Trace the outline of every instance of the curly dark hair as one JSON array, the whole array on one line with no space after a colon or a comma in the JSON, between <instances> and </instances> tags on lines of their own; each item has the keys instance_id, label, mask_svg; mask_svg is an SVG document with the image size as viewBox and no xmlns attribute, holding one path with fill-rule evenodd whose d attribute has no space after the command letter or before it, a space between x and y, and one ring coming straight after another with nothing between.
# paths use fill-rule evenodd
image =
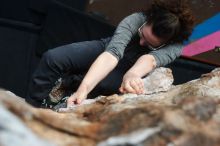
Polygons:
<instances>
[{"instance_id":1,"label":"curly dark hair","mask_svg":"<svg viewBox=\"0 0 220 146\"><path fill-rule=\"evenodd\" d=\"M190 8L187 0L154 0L151 5L149 9L144 12L147 17L147 20L148 24L152 24L153 28L152 29L154 34L160 38L173 42L183 42L183 41L188 39L188 38L191 34L194 26L195 20L195 19Z\"/></svg>"}]
</instances>

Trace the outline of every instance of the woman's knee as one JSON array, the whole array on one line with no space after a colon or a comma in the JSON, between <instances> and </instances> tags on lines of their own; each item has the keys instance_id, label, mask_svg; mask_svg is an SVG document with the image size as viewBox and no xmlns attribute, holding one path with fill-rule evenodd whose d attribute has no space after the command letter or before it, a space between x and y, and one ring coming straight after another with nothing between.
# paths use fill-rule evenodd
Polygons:
<instances>
[{"instance_id":1,"label":"woman's knee","mask_svg":"<svg viewBox=\"0 0 220 146\"><path fill-rule=\"evenodd\" d=\"M56 65L56 66L60 64L62 64L62 59L60 58L62 58L61 54L57 53L55 49L50 49L52 50L49 50L43 54L42 59L44 62L50 66L52 66Z\"/></svg>"},{"instance_id":2,"label":"woman's knee","mask_svg":"<svg viewBox=\"0 0 220 146\"><path fill-rule=\"evenodd\" d=\"M49 50L43 54L42 59L42 60L51 61L55 60L56 56L54 55L54 51L53 50Z\"/></svg>"}]
</instances>

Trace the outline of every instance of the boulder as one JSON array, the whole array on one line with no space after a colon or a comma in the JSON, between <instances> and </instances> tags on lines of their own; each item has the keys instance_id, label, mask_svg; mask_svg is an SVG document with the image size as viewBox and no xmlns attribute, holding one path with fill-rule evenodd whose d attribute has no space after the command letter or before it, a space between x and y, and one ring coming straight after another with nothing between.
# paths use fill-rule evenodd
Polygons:
<instances>
[{"instance_id":1,"label":"boulder","mask_svg":"<svg viewBox=\"0 0 220 146\"><path fill-rule=\"evenodd\" d=\"M94 99L85 100L83 104L67 108L61 108L56 112L49 109L38 109L31 106L26 103L20 98L8 91L0 90L0 109L1 113L0 132L0 145L5 146L10 146L8 139L12 138L17 140L12 145L34 145L50 145L67 146L71 145L78 146L116 146L120 145L171 146L193 146L197 145L202 146L217 146L220 142L220 110L219 106L220 100L220 69L218 68L209 73L202 76L198 79L176 86L172 85L173 80L171 71L169 69L161 68L149 74L145 79L145 85L146 93L142 95L129 94L106 96L100 96ZM19 130L20 134L16 128L18 126L24 128ZM10 127L8 124L15 125Z\"/></svg>"}]
</instances>

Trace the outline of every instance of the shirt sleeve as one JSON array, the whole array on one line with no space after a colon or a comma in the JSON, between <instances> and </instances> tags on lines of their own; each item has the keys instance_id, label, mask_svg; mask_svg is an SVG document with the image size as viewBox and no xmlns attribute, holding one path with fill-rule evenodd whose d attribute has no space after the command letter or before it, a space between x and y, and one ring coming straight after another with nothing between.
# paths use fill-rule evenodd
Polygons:
<instances>
[{"instance_id":1,"label":"shirt sleeve","mask_svg":"<svg viewBox=\"0 0 220 146\"><path fill-rule=\"evenodd\" d=\"M113 36L110 42L106 48L105 51L110 53L114 56L119 60L122 58L123 58L124 51L128 44L131 40L132 37L137 33L138 29L146 20L146 16L142 13L134 13L126 17L120 22L115 31Z\"/></svg>"},{"instance_id":2,"label":"shirt sleeve","mask_svg":"<svg viewBox=\"0 0 220 146\"><path fill-rule=\"evenodd\" d=\"M183 47L183 44L179 43L175 43L177 44L171 44L166 46L161 49L154 51L150 52L149 54L154 56L154 57L156 61L156 66L159 67L164 66L172 62L178 57L181 55Z\"/></svg>"}]
</instances>

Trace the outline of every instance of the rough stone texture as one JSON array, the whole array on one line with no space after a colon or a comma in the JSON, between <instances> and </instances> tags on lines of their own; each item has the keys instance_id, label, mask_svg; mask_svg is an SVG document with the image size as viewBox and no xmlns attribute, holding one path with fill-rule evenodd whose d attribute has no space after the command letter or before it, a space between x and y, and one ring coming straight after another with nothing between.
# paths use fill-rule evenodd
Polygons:
<instances>
[{"instance_id":1,"label":"rough stone texture","mask_svg":"<svg viewBox=\"0 0 220 146\"><path fill-rule=\"evenodd\" d=\"M15 145L30 146L39 146L37 145L46 146L55 146L55 145L40 139L41 138L36 137L36 135L22 123L20 119L18 119L15 115L11 113L7 110L1 105L0 108L0 114L1 112L0 121L0 145L15 146Z\"/></svg>"},{"instance_id":2,"label":"rough stone texture","mask_svg":"<svg viewBox=\"0 0 220 146\"><path fill-rule=\"evenodd\" d=\"M169 69L162 67L155 69L154 71L150 73L147 77L144 78L145 90L145 94L151 94L160 92L165 91L167 91L171 86L174 80L173 78L172 71Z\"/></svg>"},{"instance_id":3,"label":"rough stone texture","mask_svg":"<svg viewBox=\"0 0 220 146\"><path fill-rule=\"evenodd\" d=\"M7 111L8 115L15 115L14 125L25 125L25 128L33 137L40 138L38 146L49 141L53 145L66 146L95 146L93 145L104 146L133 145L156 146L193 146L197 145L202 146L218 146L220 142L220 110L219 106L220 100L220 69L216 69L210 73L204 75L199 79L177 86L170 86L171 88L165 92L156 91L151 94L139 95L129 94L123 95L101 96L94 100L85 101L85 104L67 109L60 109L58 113L47 109L36 109L27 104L20 98L6 91L0 91L0 111ZM1 119L0 126L0 139L1 137L0 145L7 146L11 145L8 143L1 143L3 141L7 141L1 135L11 135L8 131L13 132L12 136L17 134L10 129L16 130L13 128L6 129L5 123ZM30 137L26 136L25 139L30 140ZM20 130L25 133L26 130ZM19 134L17 138L19 143ZM20 143L17 145L26 145ZM148 81L151 82L150 78Z\"/></svg>"}]
</instances>

